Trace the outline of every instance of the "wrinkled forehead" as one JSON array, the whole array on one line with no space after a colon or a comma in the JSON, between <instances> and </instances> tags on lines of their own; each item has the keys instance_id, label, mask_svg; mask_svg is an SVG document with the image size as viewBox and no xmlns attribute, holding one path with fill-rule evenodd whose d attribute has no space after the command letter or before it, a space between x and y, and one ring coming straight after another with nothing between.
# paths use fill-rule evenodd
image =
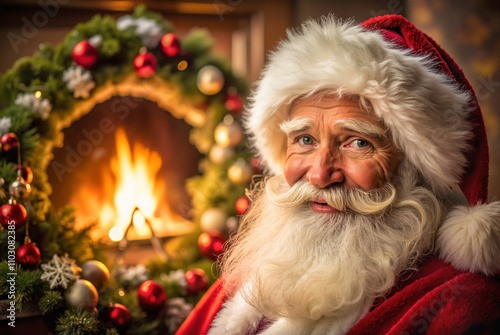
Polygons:
<instances>
[{"instance_id":1,"label":"wrinkled forehead","mask_svg":"<svg viewBox=\"0 0 500 335\"><path fill-rule=\"evenodd\" d=\"M289 119L294 109L299 105L308 105L315 106L319 108L323 107L334 106L356 107L358 108L378 121L382 122L372 111L372 107L370 101L359 96L345 93L333 93L327 90L323 90L318 92L312 92L308 94L300 96L292 101L291 102L288 107L288 117Z\"/></svg>"},{"instance_id":2,"label":"wrinkled forehead","mask_svg":"<svg viewBox=\"0 0 500 335\"><path fill-rule=\"evenodd\" d=\"M304 95L294 100L289 106L287 116L284 121L286 122L301 116L305 112L314 111L321 114L323 111L334 110L338 115L338 120L334 123L341 128L345 124L354 125L371 124L389 135L388 128L380 118L373 113L370 102L362 99L356 95L340 95L327 92L320 92L312 95Z\"/></svg>"}]
</instances>

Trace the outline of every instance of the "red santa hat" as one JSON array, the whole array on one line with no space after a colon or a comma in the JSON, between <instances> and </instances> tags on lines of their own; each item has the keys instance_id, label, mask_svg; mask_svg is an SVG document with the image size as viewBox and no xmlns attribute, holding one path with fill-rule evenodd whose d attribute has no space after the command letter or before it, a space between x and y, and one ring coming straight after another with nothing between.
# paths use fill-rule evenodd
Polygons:
<instances>
[{"instance_id":1,"label":"red santa hat","mask_svg":"<svg viewBox=\"0 0 500 335\"><path fill-rule=\"evenodd\" d=\"M358 26L351 21L342 22L331 16L323 17L320 21L308 20L300 29L288 31L287 37L270 56L250 100L245 117L245 126L265 170L271 174L282 174L286 150L286 138L279 125L287 119L291 103L298 98L326 90L334 94L357 96L387 126L396 144L405 154L406 159L417 168L425 184L437 194L443 196L458 183L468 203L464 206L455 206L440 226L436 243L436 250L442 258L460 269L492 274L500 271L500 202L487 204L488 169L489 163L488 143L481 111L472 87L457 64L439 45L402 16L390 15L370 19Z\"/></svg>"}]
</instances>

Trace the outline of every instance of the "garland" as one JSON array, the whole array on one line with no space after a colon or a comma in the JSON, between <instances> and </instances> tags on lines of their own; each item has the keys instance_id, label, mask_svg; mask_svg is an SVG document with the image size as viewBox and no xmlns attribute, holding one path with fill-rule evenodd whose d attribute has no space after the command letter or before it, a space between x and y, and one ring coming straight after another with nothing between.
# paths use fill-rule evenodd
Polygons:
<instances>
[{"instance_id":1,"label":"garland","mask_svg":"<svg viewBox=\"0 0 500 335\"><path fill-rule=\"evenodd\" d=\"M108 16L96 16L88 22L77 25L57 47L43 44L33 57L19 59L11 70L0 77L0 132L2 148L0 159L0 172L2 191L0 220L4 229L0 229L0 298L14 300L17 313L30 307L37 309L53 322L52 326L58 333L107 334L122 332L148 334L160 330L173 333L214 279L210 269L228 233L237 228L238 215L247 210L248 200L242 196L255 169L239 123L244 96L248 89L245 81L235 76L225 60L211 55L212 39L205 30L194 30L182 40L175 34L174 29L160 14L148 11L144 6L137 6L132 15L115 19ZM69 208L55 214L49 199L52 190L46 172L53 148L63 144L62 130L97 105L115 95L141 97L152 101L193 126L189 139L205 157L200 163L201 175L187 180L186 188L192 197L194 230L191 234L173 239L166 247L172 258L169 262L152 260L146 265L118 269L111 274L105 265L95 259L105 260L101 242L92 240L89 234L97 223L75 230L74 210ZM11 232L15 232L16 266L9 257ZM9 275L13 270L17 274L15 295L10 298ZM156 305L147 299L153 297L159 302L164 294L166 303ZM18 220L15 227L10 227L9 218ZM96 304L86 303L95 293Z\"/></svg>"}]
</instances>

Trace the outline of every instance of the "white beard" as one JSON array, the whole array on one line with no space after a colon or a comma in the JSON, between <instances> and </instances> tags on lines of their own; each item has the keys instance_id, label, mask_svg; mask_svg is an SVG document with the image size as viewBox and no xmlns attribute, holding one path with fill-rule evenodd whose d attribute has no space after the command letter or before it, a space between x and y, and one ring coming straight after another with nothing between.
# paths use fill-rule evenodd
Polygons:
<instances>
[{"instance_id":1,"label":"white beard","mask_svg":"<svg viewBox=\"0 0 500 335\"><path fill-rule=\"evenodd\" d=\"M391 185L375 192L364 192L357 190L347 190L348 195L320 195L337 209L348 199L355 199L342 208L342 212L334 214L322 214L313 212L307 203L322 190L313 189L304 193L302 188L309 189L310 185L295 185L290 189L282 176L272 177L265 182L266 187L257 193L236 237L224 258L222 269L226 289L232 297L226 304L213 323L209 334L245 334L254 332L262 317L271 318L275 322L260 334L344 334L362 317L368 312L374 301L389 291L400 274L411 269L422 254L431 250L440 216L440 205L435 196L425 188L415 186L414 173L407 172L397 183L397 190Z\"/></svg>"}]
</instances>

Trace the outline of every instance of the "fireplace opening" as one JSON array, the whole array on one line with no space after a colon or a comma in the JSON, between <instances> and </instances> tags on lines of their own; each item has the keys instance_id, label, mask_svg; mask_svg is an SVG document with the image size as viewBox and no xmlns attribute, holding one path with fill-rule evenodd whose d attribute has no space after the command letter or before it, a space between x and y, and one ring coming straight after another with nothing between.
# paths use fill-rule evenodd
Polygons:
<instances>
[{"instance_id":1,"label":"fireplace opening","mask_svg":"<svg viewBox=\"0 0 500 335\"><path fill-rule=\"evenodd\" d=\"M56 211L68 206L75 208L76 223L81 225L96 221L98 225L93 233L95 238L101 238L108 241L120 241L137 207L141 215L135 215L133 219L133 228L126 234L128 239L146 239L151 237L151 231L146 222L150 223L157 236L173 236L189 232L192 228L189 215L191 202L185 188L186 179L198 174L198 164L202 156L189 141L190 125L158 107L156 103L139 98L127 97L114 97L95 106L91 111L64 129L64 143L62 147L53 149L53 159L47 170L49 181L53 189L51 200Z\"/></svg>"}]
</instances>

